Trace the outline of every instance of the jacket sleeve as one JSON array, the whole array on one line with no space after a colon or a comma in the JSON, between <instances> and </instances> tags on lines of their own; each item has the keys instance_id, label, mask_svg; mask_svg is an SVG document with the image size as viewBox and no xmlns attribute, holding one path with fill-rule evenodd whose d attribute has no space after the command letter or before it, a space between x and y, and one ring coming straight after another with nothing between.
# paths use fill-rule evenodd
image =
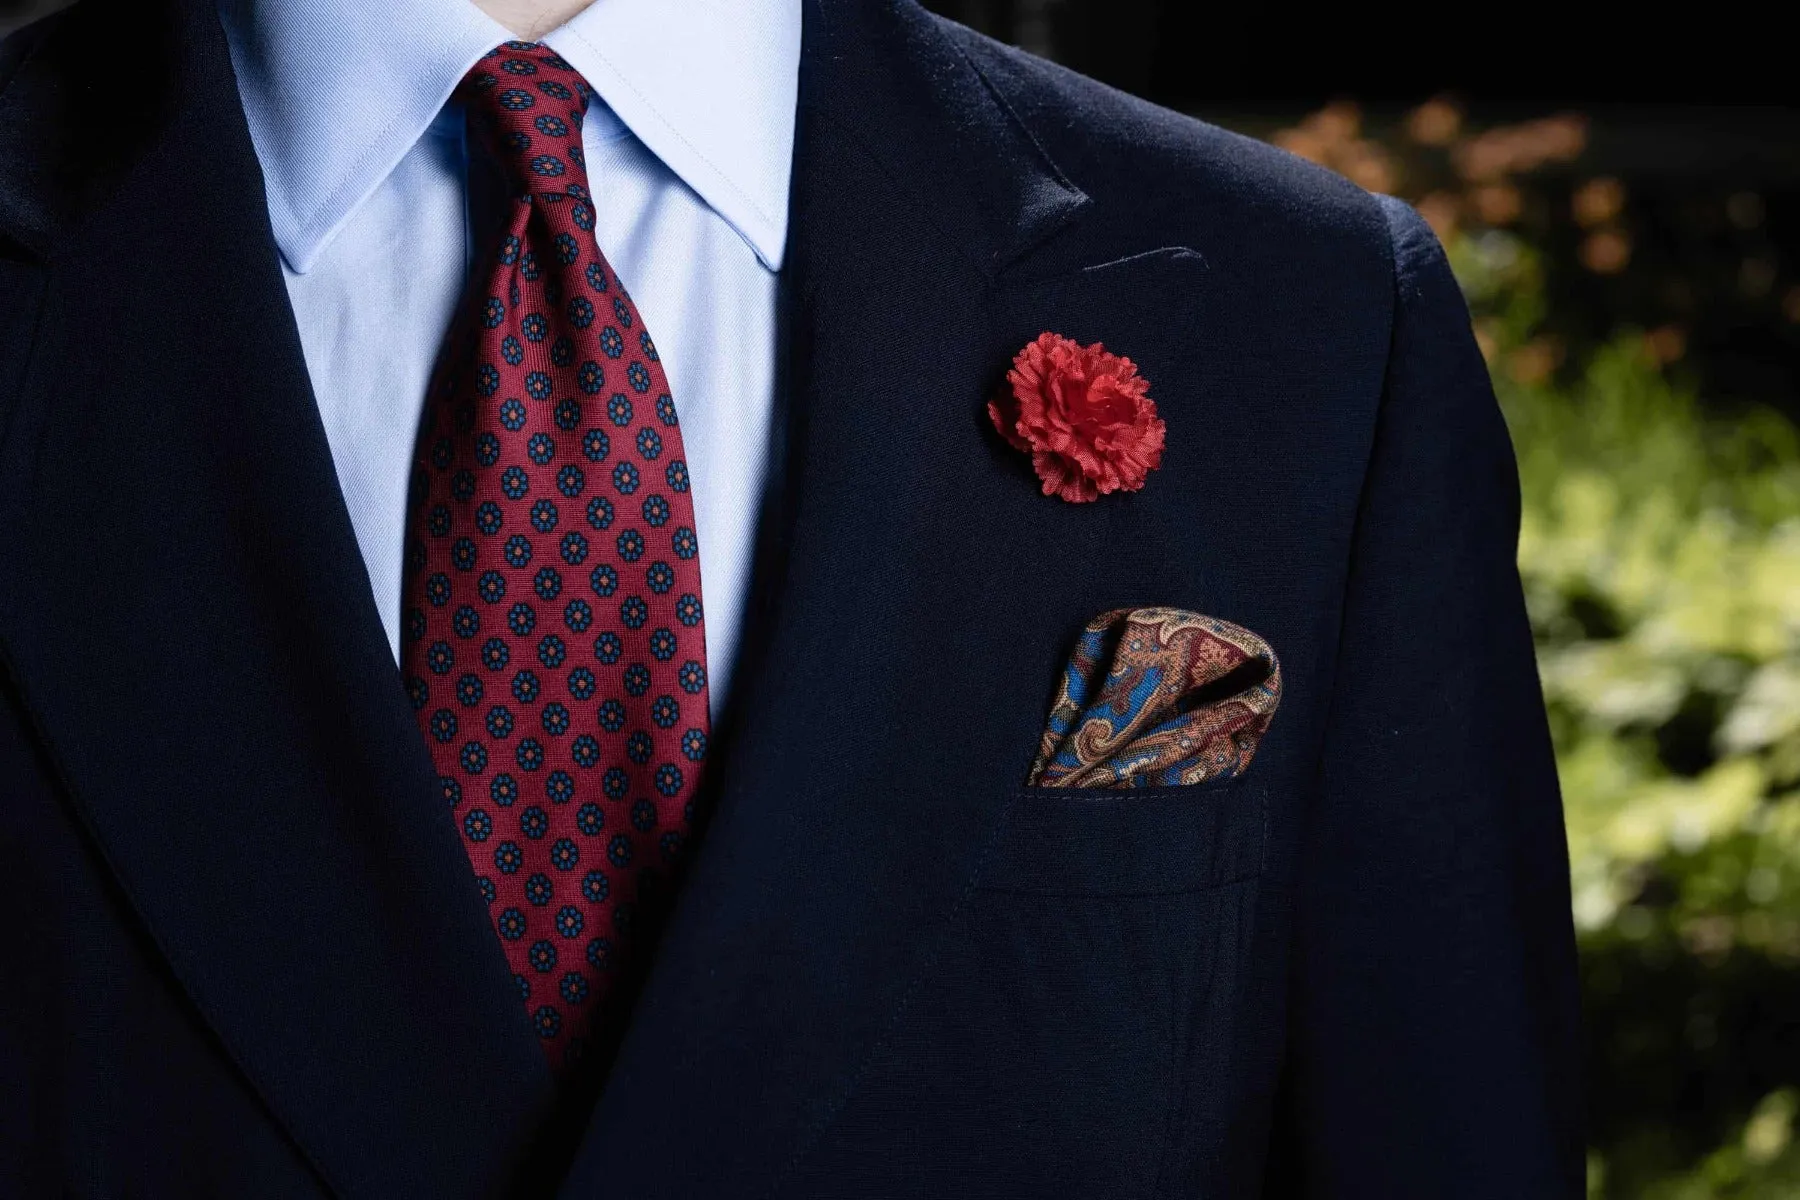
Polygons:
<instances>
[{"instance_id":1,"label":"jacket sleeve","mask_svg":"<svg viewBox=\"0 0 1800 1200\"><path fill-rule=\"evenodd\" d=\"M1510 444L1457 285L1435 236L1410 207L1384 198L1395 261L1395 311L1387 378L1356 524L1323 760L1300 848L1286 1087L1272 1176L1290 1178L1305 1197L1579 1197L1583 1189L1577 974L1559 790L1516 564L1520 490Z\"/></svg>"}]
</instances>

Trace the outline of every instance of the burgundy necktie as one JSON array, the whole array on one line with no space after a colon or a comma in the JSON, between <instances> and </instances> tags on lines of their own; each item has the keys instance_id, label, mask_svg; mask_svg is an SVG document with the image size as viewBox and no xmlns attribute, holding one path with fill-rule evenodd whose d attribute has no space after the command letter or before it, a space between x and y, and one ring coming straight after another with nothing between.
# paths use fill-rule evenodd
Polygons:
<instances>
[{"instance_id":1,"label":"burgundy necktie","mask_svg":"<svg viewBox=\"0 0 1800 1200\"><path fill-rule=\"evenodd\" d=\"M590 87L567 62L540 45L513 42L490 53L467 74L455 94L467 110L471 140L495 159L510 185L505 230L481 260L446 345L427 400L414 476L405 597L404 674L442 785L527 1010L554 1067L577 1061L632 937L634 913L682 848L710 733L697 536L677 414L654 344L619 279L597 248L580 131Z\"/></svg>"}]
</instances>

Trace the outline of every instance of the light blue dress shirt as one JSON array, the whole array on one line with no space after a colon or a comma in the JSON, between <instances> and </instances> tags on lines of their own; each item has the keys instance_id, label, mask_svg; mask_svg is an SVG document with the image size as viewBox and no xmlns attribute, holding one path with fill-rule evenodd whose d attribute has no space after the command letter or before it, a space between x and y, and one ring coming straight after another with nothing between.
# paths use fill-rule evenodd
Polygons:
<instances>
[{"instance_id":1,"label":"light blue dress shirt","mask_svg":"<svg viewBox=\"0 0 1800 1200\"><path fill-rule=\"evenodd\" d=\"M221 10L313 389L372 588L397 659L408 480L426 385L471 263L462 113L446 102L469 66L511 35L467 0L221 0ZM776 368L777 278L785 248L800 43L800 0L600 0L542 40L571 63L596 90L583 134L600 245L654 334L678 409L695 504L714 716L725 700L737 646L766 461Z\"/></svg>"}]
</instances>

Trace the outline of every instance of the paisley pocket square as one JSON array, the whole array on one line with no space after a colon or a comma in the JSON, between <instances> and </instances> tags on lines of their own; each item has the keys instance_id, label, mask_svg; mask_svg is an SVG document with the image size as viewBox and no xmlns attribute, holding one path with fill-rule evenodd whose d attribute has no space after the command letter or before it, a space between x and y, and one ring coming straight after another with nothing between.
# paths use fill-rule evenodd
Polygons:
<instances>
[{"instance_id":1,"label":"paisley pocket square","mask_svg":"<svg viewBox=\"0 0 1800 1200\"><path fill-rule=\"evenodd\" d=\"M1274 651L1261 637L1237 625L1180 609L1152 607L1107 611L1090 622L1080 636L1050 714L1027 786L1115 789L1192 784L1241 774L1247 767L1280 702L1281 672Z\"/></svg>"}]
</instances>

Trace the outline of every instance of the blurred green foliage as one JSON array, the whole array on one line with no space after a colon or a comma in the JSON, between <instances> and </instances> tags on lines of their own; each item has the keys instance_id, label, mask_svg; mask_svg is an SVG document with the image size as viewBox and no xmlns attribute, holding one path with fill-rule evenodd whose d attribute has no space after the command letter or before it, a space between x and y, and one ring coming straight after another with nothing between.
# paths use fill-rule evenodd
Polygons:
<instances>
[{"instance_id":1,"label":"blurred green foliage","mask_svg":"<svg viewBox=\"0 0 1800 1200\"><path fill-rule=\"evenodd\" d=\"M1621 329L1572 350L1558 337L1546 279L1554 271L1620 272L1630 260L1625 190L1619 180L1580 180L1581 122L1571 117L1472 134L1454 109L1434 101L1383 135L1367 134L1353 109L1339 105L1275 136L1283 145L1420 204L1447 244L1516 445L1523 503L1519 558L1564 791L1589 1043L1590 1196L1598 1200L1695 1200L1800 1197L1800 675L1800 434L1773 409L1705 405L1681 376L1682 331ZM1550 260L1556 221L1580 248L1574 264ZM1558 164L1560 181L1533 184L1544 164Z\"/></svg>"},{"instance_id":2,"label":"blurred green foliage","mask_svg":"<svg viewBox=\"0 0 1800 1200\"><path fill-rule=\"evenodd\" d=\"M1800 1196L1800 1148L1791 1144L1799 1063L1789 1029L1800 968L1800 437L1786 419L1766 409L1710 415L1666 373L1640 335L1623 332L1562 372L1496 370L1494 380L1516 444L1523 504L1519 557L1562 778L1590 1030L1594 1196L1665 1198ZM1452 237L1451 253L1491 358L1498 364L1530 351L1543 319L1540 261L1518 236L1491 230Z\"/></svg>"}]
</instances>

